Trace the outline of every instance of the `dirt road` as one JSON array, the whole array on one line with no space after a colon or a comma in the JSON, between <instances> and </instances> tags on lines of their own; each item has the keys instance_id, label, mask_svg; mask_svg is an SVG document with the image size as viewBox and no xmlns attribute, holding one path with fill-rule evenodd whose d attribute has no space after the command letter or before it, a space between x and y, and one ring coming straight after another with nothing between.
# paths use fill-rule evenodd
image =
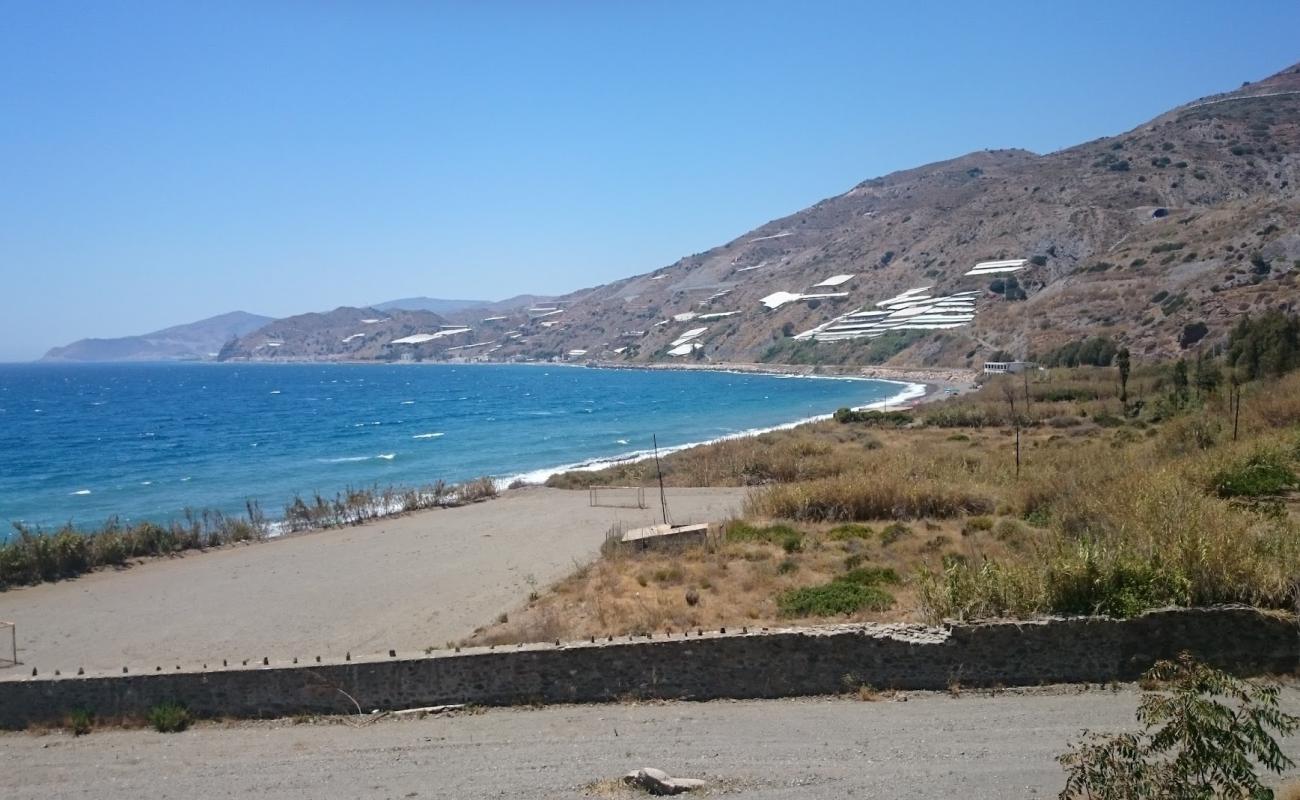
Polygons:
<instances>
[{"instance_id":1,"label":"dirt road","mask_svg":"<svg viewBox=\"0 0 1300 800\"><path fill-rule=\"evenodd\" d=\"M679 776L708 778L713 787L707 794L774 800L778 798L916 800L959 797L969 800L1055 797L1063 782L1056 758L1083 728L1111 731L1131 726L1138 695L1129 687L1118 692L1065 690L989 697L913 694L907 702L831 699L549 707L541 710L495 709L476 714L383 721L358 729L340 724L249 723L223 727L205 725L177 735L147 731L98 731L77 739L65 734L0 734L0 795L11 800L97 797L102 800L149 798L578 798L591 796L586 786L641 766L657 766ZM1283 694L1287 710L1300 712L1300 690ZM1291 738L1285 748L1293 758L1300 754L1300 740Z\"/></svg>"}]
</instances>

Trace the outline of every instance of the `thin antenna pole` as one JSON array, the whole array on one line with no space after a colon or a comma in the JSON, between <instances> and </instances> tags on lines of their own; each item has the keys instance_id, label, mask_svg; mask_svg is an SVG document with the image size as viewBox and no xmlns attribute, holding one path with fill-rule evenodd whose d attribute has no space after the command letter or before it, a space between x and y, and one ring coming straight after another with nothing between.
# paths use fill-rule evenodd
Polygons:
<instances>
[{"instance_id":1,"label":"thin antenna pole","mask_svg":"<svg viewBox=\"0 0 1300 800\"><path fill-rule=\"evenodd\" d=\"M657 446L657 435L652 434L655 461L657 470L663 519L665 525L669 524L666 497L661 466Z\"/></svg>"}]
</instances>

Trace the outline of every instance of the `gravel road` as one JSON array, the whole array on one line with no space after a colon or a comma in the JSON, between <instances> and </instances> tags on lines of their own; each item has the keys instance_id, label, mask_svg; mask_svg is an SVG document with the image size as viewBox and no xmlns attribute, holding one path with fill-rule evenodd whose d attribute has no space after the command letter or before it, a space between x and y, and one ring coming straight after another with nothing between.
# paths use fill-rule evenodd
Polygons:
<instances>
[{"instance_id":1,"label":"gravel road","mask_svg":"<svg viewBox=\"0 0 1300 800\"><path fill-rule=\"evenodd\" d=\"M590 785L641 766L656 766L678 776L707 778L712 786L706 795L751 798L877 798L895 800L1051 798L1062 786L1062 772L1054 759L1082 729L1117 730L1133 725L1136 691L1062 689L996 697L918 693L899 700L814 699L501 709L420 719L386 720L355 728L338 722L206 724L180 734L166 735L144 730L95 732L77 740L66 734L0 733L0 795L10 800L26 798L226 798L568 798L625 796L623 791L594 793ZM1300 690L1287 689L1283 703L1292 712L1300 711ZM1300 739L1293 738L1285 744L1291 757L1300 756Z\"/></svg>"}]
</instances>

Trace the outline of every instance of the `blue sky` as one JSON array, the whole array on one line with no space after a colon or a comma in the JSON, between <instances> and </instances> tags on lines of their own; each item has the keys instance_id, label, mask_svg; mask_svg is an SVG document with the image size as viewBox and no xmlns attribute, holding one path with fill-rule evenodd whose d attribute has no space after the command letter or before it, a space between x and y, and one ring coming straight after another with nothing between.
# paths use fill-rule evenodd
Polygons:
<instances>
[{"instance_id":1,"label":"blue sky","mask_svg":"<svg viewBox=\"0 0 1300 800\"><path fill-rule=\"evenodd\" d=\"M415 295L498 298L521 292L558 293L657 268L880 174L984 148L1019 147L1045 152L1129 128L1179 103L1263 77L1299 60L1300 3L737 2L421 3L392 2L9 2L0 5L0 361L28 359L73 338L138 333L235 309L280 315Z\"/></svg>"}]
</instances>

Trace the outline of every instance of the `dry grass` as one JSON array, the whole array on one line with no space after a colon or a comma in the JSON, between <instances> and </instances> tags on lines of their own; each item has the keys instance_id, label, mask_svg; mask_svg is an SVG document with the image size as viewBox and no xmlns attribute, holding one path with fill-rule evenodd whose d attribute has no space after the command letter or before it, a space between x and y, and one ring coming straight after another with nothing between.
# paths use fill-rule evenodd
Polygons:
<instances>
[{"instance_id":1,"label":"dry grass","mask_svg":"<svg viewBox=\"0 0 1300 800\"><path fill-rule=\"evenodd\" d=\"M802 538L793 550L778 538L725 541L678 554L619 555L601 560L552 588L510 620L476 635L475 643L636 634L701 627L767 626L804 621L781 615L778 599L784 591L832 583L857 566L891 567L903 580L887 589L896 602L887 610L858 612L835 619L878 620L1030 616L1046 612L1130 614L1155 606L1239 602L1294 609L1300 580L1300 534L1290 493L1258 498L1221 496L1222 475L1240 474L1264 455L1286 471L1300 468L1300 374L1246 388L1236 442L1225 392L1184 403L1170 401L1163 371L1151 368L1136 372L1129 386L1130 401L1142 400L1140 414L1124 415L1113 369L1061 370L1029 384L1030 405L1024 408L1024 383L1014 382L1021 430L1021 471L1016 475L1014 431L988 422L1011 417L1004 387L994 384L968 396L921 407L914 426L898 430L828 422L685 451L666 458L666 479L672 485L754 485L745 513L754 521L788 520ZM559 483L648 481L647 465L628 465L611 471L565 475ZM868 523L874 530L867 538L832 533L832 524L846 521ZM963 418L971 427L948 427Z\"/></svg>"}]
</instances>

